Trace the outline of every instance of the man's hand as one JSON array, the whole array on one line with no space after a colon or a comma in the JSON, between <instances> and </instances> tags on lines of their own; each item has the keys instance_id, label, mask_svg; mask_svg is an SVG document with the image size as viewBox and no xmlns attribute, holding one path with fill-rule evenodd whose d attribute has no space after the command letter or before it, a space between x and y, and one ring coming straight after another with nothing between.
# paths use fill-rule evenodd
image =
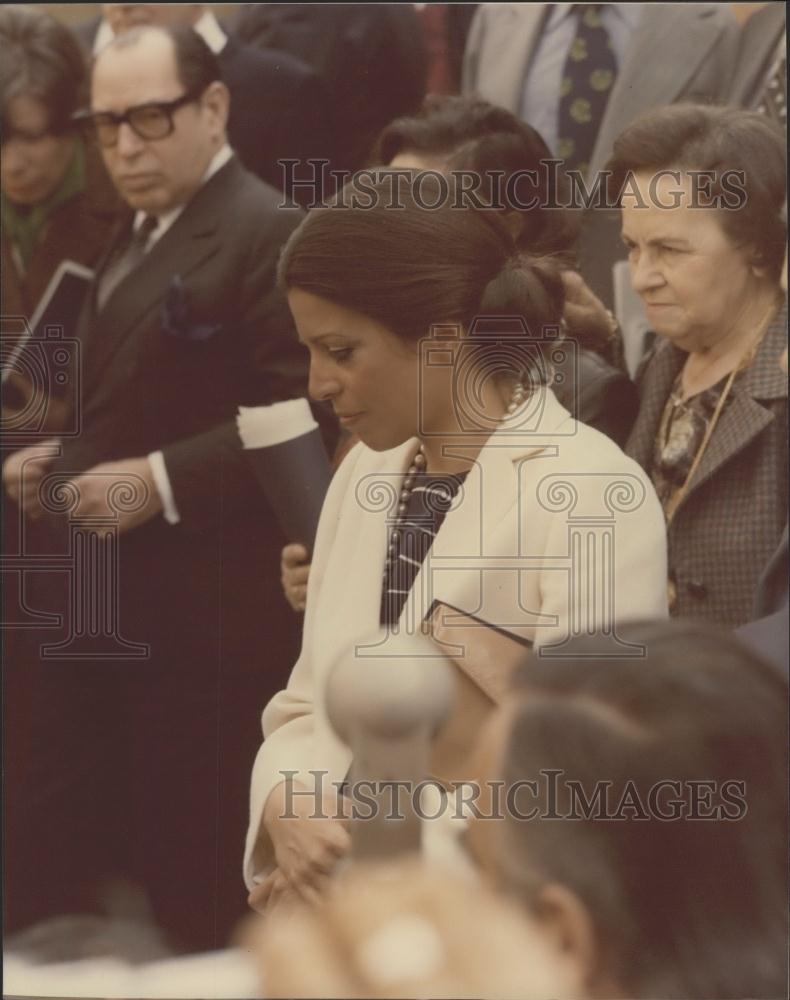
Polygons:
<instances>
[{"instance_id":1,"label":"man's hand","mask_svg":"<svg viewBox=\"0 0 790 1000\"><path fill-rule=\"evenodd\" d=\"M4 488L9 497L32 519L38 518L42 513L38 493L41 482L48 469L58 454L59 439L53 438L15 452L5 460L2 471Z\"/></svg>"},{"instance_id":2,"label":"man's hand","mask_svg":"<svg viewBox=\"0 0 790 1000\"><path fill-rule=\"evenodd\" d=\"M281 582L286 599L295 611L304 611L306 606L306 599L307 583L310 569L309 556L305 547L299 544L289 544L284 547L281 554Z\"/></svg>"},{"instance_id":3,"label":"man's hand","mask_svg":"<svg viewBox=\"0 0 790 1000\"><path fill-rule=\"evenodd\" d=\"M148 457L139 457L98 464L70 481L79 495L78 505L72 513L78 516L104 516L118 519L120 533L127 532L143 524L161 512L163 504L155 484Z\"/></svg>"},{"instance_id":4,"label":"man's hand","mask_svg":"<svg viewBox=\"0 0 790 1000\"><path fill-rule=\"evenodd\" d=\"M321 817L315 815L316 803L311 795L293 795L288 798L284 781L272 790L267 800L263 816L263 824L272 842L279 871L293 890L308 901L314 902L327 885L331 874L339 860L349 853L351 843L346 820L336 818L337 804L328 797L324 799ZM286 819L286 804L290 815Z\"/></svg>"},{"instance_id":5,"label":"man's hand","mask_svg":"<svg viewBox=\"0 0 790 1000\"><path fill-rule=\"evenodd\" d=\"M579 342L580 346L597 352L610 362L615 363L620 351L618 327L615 319L576 271L567 270L562 273L565 296L565 304L563 315L571 336L575 337Z\"/></svg>"}]
</instances>

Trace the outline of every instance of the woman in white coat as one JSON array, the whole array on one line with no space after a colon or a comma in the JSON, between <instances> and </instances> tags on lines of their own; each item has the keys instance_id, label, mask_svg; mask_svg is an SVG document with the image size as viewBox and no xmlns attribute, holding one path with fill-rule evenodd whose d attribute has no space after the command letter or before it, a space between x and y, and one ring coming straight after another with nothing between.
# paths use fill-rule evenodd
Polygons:
<instances>
[{"instance_id":1,"label":"woman in white coat","mask_svg":"<svg viewBox=\"0 0 790 1000\"><path fill-rule=\"evenodd\" d=\"M665 532L661 509L645 473L604 435L573 420L550 390L552 354L570 348L558 338L563 283L550 263L517 255L511 233L499 214L467 207L446 177L384 173L347 187L333 206L312 211L284 248L279 272L300 336L311 355L310 392L315 399L330 401L342 424L360 438L333 478L322 512L310 575L302 650L286 688L263 711L264 740L253 769L245 876L255 907L286 890L313 898L350 844L342 819L315 817L316 770L331 818L337 814L330 792L347 776L351 754L330 729L324 691L330 666L344 650L369 638L377 627L415 629L440 605L450 606L551 656L573 635L599 628L618 646L617 623L630 618L665 617ZM305 795L286 795L285 776Z\"/></svg>"}]
</instances>

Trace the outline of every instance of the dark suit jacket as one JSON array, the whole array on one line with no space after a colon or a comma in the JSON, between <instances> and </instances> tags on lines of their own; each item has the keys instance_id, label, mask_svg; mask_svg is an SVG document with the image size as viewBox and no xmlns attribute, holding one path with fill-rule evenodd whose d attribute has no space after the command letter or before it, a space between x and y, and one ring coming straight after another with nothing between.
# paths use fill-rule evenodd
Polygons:
<instances>
[{"instance_id":1,"label":"dark suit jacket","mask_svg":"<svg viewBox=\"0 0 790 1000\"><path fill-rule=\"evenodd\" d=\"M80 435L65 440L52 474L70 477L103 461L163 451L181 522L170 526L161 515L120 537L116 552L118 632L126 642L149 644L150 656L127 664L102 659L99 675L107 702L90 711L111 717L118 737L103 736L88 756L116 773L106 805L95 811L92 835L102 842L115 836L122 871L151 891L157 919L191 949L220 947L245 908L238 867L246 824L248 768L259 739L260 709L287 680L298 649L298 620L285 603L279 579L279 552L285 541L254 477L242 460L234 419L239 404L258 405L305 394L308 354L298 342L284 299L274 286L279 249L300 219L300 211L276 209L281 195L246 171L234 156L204 186L98 313L92 295L79 324L85 363ZM79 663L69 665L75 681L67 691L96 690L97 678ZM48 544L65 548L64 524L52 517ZM108 815L123 816L123 836L107 832ZM62 713L75 712L71 725L90 730L89 721L69 705ZM67 774L79 767L72 758L52 766ZM61 575L49 589L62 594Z\"/></svg>"},{"instance_id":2,"label":"dark suit jacket","mask_svg":"<svg viewBox=\"0 0 790 1000\"><path fill-rule=\"evenodd\" d=\"M98 314L94 294L84 308L78 333L83 343L84 373L80 435L67 439L52 472L71 476L100 463L162 450L181 523L169 526L160 515L120 538L122 610L131 641L150 642L152 659L166 662L170 671L212 669L260 672L260 643L271 651L262 686L276 691L288 674L295 630L286 616L279 580L279 552L284 540L250 468L244 463L234 419L239 405L264 404L305 395L308 354L298 342L284 298L274 285L279 249L299 220L301 212L276 208L281 196L246 171L234 157L201 189L136 270L121 283ZM180 314L168 324L167 311Z\"/></svg>"},{"instance_id":3,"label":"dark suit jacket","mask_svg":"<svg viewBox=\"0 0 790 1000\"><path fill-rule=\"evenodd\" d=\"M758 582L754 611L755 620L738 629L739 636L771 663L775 665L786 679L790 670L788 619L788 529L786 524L784 531L777 547Z\"/></svg>"},{"instance_id":4,"label":"dark suit jacket","mask_svg":"<svg viewBox=\"0 0 790 1000\"><path fill-rule=\"evenodd\" d=\"M634 384L625 373L610 364L593 351L581 348L576 355L568 352L563 363L556 368L556 380L552 387L558 399L572 414L576 419L604 433L623 448L634 423L638 409L638 394Z\"/></svg>"},{"instance_id":5,"label":"dark suit jacket","mask_svg":"<svg viewBox=\"0 0 790 1000\"><path fill-rule=\"evenodd\" d=\"M786 524L778 545L761 575L758 585L754 612L756 618L770 615L788 605L790 582L788 575L788 528Z\"/></svg>"},{"instance_id":6,"label":"dark suit jacket","mask_svg":"<svg viewBox=\"0 0 790 1000\"><path fill-rule=\"evenodd\" d=\"M262 49L289 53L311 66L319 75L326 88L332 108L336 155L333 163L338 169L355 170L362 166L379 131L395 117L416 110L424 96L427 65L427 54L418 16L410 4L240 4L229 29L240 40Z\"/></svg>"},{"instance_id":7,"label":"dark suit jacket","mask_svg":"<svg viewBox=\"0 0 790 1000\"><path fill-rule=\"evenodd\" d=\"M285 158L303 161L324 159L332 162L334 155L334 138L332 134L329 102L323 85L318 76L309 66L287 53L259 50L229 37L218 58L223 80L230 90L231 104L228 128L229 141L246 167L268 183L290 195L293 187L286 179L292 177L277 162ZM298 203L309 204L315 200L311 193L297 185L292 194ZM312 178L312 168L305 162L292 174L297 178Z\"/></svg>"},{"instance_id":8,"label":"dark suit jacket","mask_svg":"<svg viewBox=\"0 0 790 1000\"><path fill-rule=\"evenodd\" d=\"M225 444L234 437L237 406L262 404L305 394L307 354L297 341L286 303L275 287L275 272L280 248L300 219L299 211L278 209L279 195L246 172L235 157L210 179L167 232L147 254L139 268L121 284L98 314L94 294L85 306L79 328L85 360L82 434L67 444L61 464L75 473L104 460L141 455L162 448L185 530L199 530L213 523L214 491L221 477ZM169 333L166 318L168 300L185 314ZM124 240L130 221L115 241Z\"/></svg>"},{"instance_id":9,"label":"dark suit jacket","mask_svg":"<svg viewBox=\"0 0 790 1000\"><path fill-rule=\"evenodd\" d=\"M787 519L788 479L787 448L787 378L777 363L786 344L787 317L786 304L766 333L751 366L736 377L731 394L685 498L678 507L668 533L669 571L676 583L678 597L675 613L739 627L752 618L756 587L761 573L778 544ZM641 399L640 411L625 451L650 472L653 448L663 409L686 354L661 338L646 362L638 381Z\"/></svg>"},{"instance_id":10,"label":"dark suit jacket","mask_svg":"<svg viewBox=\"0 0 790 1000\"><path fill-rule=\"evenodd\" d=\"M779 44L785 31L786 17L786 3L771 2L752 15L740 31L737 60L732 76L727 102L746 108L754 108L759 103L767 77L772 67Z\"/></svg>"}]
</instances>

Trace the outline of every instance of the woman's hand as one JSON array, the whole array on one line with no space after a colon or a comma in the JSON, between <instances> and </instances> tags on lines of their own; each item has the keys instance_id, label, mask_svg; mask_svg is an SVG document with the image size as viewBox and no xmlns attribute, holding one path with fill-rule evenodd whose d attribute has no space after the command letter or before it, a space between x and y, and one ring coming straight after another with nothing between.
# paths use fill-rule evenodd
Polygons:
<instances>
[{"instance_id":1,"label":"woman's hand","mask_svg":"<svg viewBox=\"0 0 790 1000\"><path fill-rule=\"evenodd\" d=\"M306 599L307 583L310 569L309 556L305 547L299 544L289 544L284 547L281 554L281 582L285 596L291 607L296 611L304 611L306 606Z\"/></svg>"},{"instance_id":2,"label":"woman's hand","mask_svg":"<svg viewBox=\"0 0 790 1000\"><path fill-rule=\"evenodd\" d=\"M272 790L267 800L263 815L263 826L271 839L279 871L289 886L303 898L314 902L328 883L329 877L339 860L349 852L351 844L346 818L338 818L339 805L329 797L316 801L316 797L305 788L294 785L289 794L284 781ZM278 880L273 880L269 891L283 891ZM256 898L256 903L267 896L261 886L261 892Z\"/></svg>"},{"instance_id":3,"label":"woman's hand","mask_svg":"<svg viewBox=\"0 0 790 1000\"><path fill-rule=\"evenodd\" d=\"M285 904L287 905L299 900L301 898L292 887L280 870L276 868L265 879L262 883L256 886L248 895L248 905L259 914L270 914L275 907ZM257 924L254 928L257 932Z\"/></svg>"}]
</instances>

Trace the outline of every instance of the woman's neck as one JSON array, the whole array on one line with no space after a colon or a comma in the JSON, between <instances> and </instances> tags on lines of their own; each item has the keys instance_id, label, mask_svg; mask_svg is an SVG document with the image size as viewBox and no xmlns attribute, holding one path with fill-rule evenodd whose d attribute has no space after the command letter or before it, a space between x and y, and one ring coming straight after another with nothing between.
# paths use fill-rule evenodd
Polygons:
<instances>
[{"instance_id":1,"label":"woman's neck","mask_svg":"<svg viewBox=\"0 0 790 1000\"><path fill-rule=\"evenodd\" d=\"M426 471L438 474L456 474L468 472L496 425L506 414L513 390L511 385L497 385L488 378L480 388L480 399L473 400L452 398L446 410L441 426L447 430L437 434L421 436L421 441L426 461ZM475 414L485 414L485 426L478 431L470 431L470 427L480 426L475 419ZM488 436L485 430L490 427Z\"/></svg>"},{"instance_id":2,"label":"woman's neck","mask_svg":"<svg viewBox=\"0 0 790 1000\"><path fill-rule=\"evenodd\" d=\"M773 285L766 285L754 296L749 305L737 318L728 331L711 345L693 350L689 353L682 369L681 382L684 399L696 395L715 385L722 379L747 361L750 353L757 346L778 308L780 300L777 288Z\"/></svg>"}]
</instances>

